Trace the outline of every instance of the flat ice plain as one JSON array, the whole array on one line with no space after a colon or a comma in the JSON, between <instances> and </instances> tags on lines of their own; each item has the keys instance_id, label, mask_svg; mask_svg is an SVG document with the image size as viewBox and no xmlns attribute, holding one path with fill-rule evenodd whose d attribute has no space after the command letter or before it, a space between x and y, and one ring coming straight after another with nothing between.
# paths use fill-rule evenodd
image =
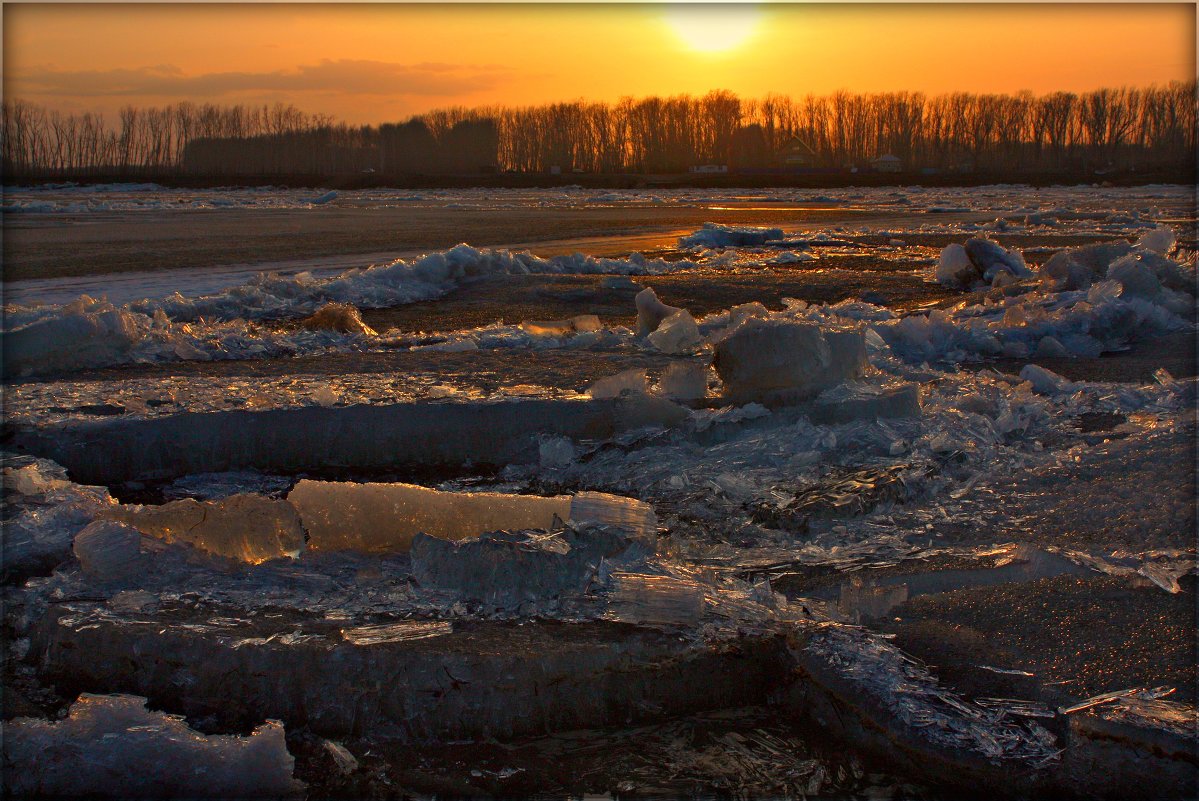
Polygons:
<instances>
[{"instance_id":1,"label":"flat ice plain","mask_svg":"<svg viewBox=\"0 0 1199 801\"><path fill-rule=\"evenodd\" d=\"M45 750L60 768L26 772L27 791L75 791L54 779L95 763L120 773L92 718L146 753L146 725L199 765L224 749L246 763L246 792L528 794L727 792L747 796L938 797L1010 780L1017 792L1189 798L1194 789L1195 587L1196 220L1194 187L1025 187L737 190L171 190L149 184L4 190L6 260L21 279L4 282L6 770ZM435 509L457 543L410 533L427 489L439 490ZM529 504L572 511L520 513Z\"/></svg>"}]
</instances>

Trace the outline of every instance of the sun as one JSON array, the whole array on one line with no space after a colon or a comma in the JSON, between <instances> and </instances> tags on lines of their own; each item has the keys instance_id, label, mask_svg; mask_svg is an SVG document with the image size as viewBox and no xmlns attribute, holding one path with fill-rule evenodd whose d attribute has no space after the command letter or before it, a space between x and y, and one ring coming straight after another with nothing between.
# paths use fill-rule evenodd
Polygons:
<instances>
[{"instance_id":1,"label":"sun","mask_svg":"<svg viewBox=\"0 0 1199 801\"><path fill-rule=\"evenodd\" d=\"M679 39L690 49L706 53L720 53L730 51L745 43L755 33L760 21L761 14L756 5L745 3L723 4L707 4L677 3L670 6L664 15L665 21Z\"/></svg>"}]
</instances>

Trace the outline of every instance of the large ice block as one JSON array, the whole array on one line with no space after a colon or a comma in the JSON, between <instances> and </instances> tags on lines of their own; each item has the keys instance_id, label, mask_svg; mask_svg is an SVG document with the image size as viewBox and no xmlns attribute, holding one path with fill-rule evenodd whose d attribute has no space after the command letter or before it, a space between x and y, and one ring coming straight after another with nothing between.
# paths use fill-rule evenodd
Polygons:
<instances>
[{"instance_id":1,"label":"large ice block","mask_svg":"<svg viewBox=\"0 0 1199 801\"><path fill-rule=\"evenodd\" d=\"M5 793L20 797L217 798L274 798L298 795L305 786L293 778L294 759L287 751L282 723L269 720L247 736L204 735L189 727L182 717L146 710L146 699L138 696L80 694L64 720L53 721L21 717L4 724Z\"/></svg>"},{"instance_id":2,"label":"large ice block","mask_svg":"<svg viewBox=\"0 0 1199 801\"><path fill-rule=\"evenodd\" d=\"M513 400L479 403L406 403L386 405L318 406L262 411L186 413L148 419L114 419L14 430L10 448L54 459L69 470L75 481L108 485L133 480L174 478L191 474L251 469L267 473L290 473L345 465L361 469L414 466L500 465L536 461L540 443L547 435L602 440L621 432L648 426L671 426L686 418L689 411L665 399L637 394L608 400Z\"/></svg>"},{"instance_id":3,"label":"large ice block","mask_svg":"<svg viewBox=\"0 0 1199 801\"><path fill-rule=\"evenodd\" d=\"M502 741L554 732L619 725L700 711L766 703L767 696L787 675L779 635L771 630L733 636L713 644L703 639L605 621L565 624L555 621L473 622L460 626L433 620L379 620L374 631L313 615L298 638L293 616L257 615L236 626L213 626L211 618L229 611L222 607L184 605L162 616L116 615L105 603L83 602L50 605L32 637L31 651L42 655L47 676L59 683L175 699L180 712L230 727L273 718L328 738L373 736L398 744L497 739Z\"/></svg>"},{"instance_id":4,"label":"large ice block","mask_svg":"<svg viewBox=\"0 0 1199 801\"><path fill-rule=\"evenodd\" d=\"M213 501L180 500L158 506L126 505L115 507L106 513L108 517L125 522L144 534L172 543L183 543L217 555L249 563L259 563L270 559L297 556L304 548L304 534L297 511L289 502L252 494L240 494Z\"/></svg>"},{"instance_id":5,"label":"large ice block","mask_svg":"<svg viewBox=\"0 0 1199 801\"><path fill-rule=\"evenodd\" d=\"M545 497L486 492L468 493L444 492L409 484L330 482L305 480L298 483L287 499L297 510L310 537L309 547L314 550L355 550L368 553L390 553L408 551L417 533L424 533L444 540L459 540L477 537L484 532L500 530L546 529L554 527L555 517L564 522L570 517L571 496Z\"/></svg>"},{"instance_id":6,"label":"large ice block","mask_svg":"<svg viewBox=\"0 0 1199 801\"><path fill-rule=\"evenodd\" d=\"M983 280L989 283L1002 271L1017 277L1026 277L1032 274L1023 257L1018 251L1007 249L986 238L974 237L965 242L964 248L970 260L982 274Z\"/></svg>"},{"instance_id":7,"label":"large ice block","mask_svg":"<svg viewBox=\"0 0 1199 801\"><path fill-rule=\"evenodd\" d=\"M391 553L409 551L418 532L448 541L470 540L492 531L548 530L566 522L595 523L621 528L646 538L656 534L656 520L652 507L635 499L593 492L547 497L489 492L445 492L409 484L306 481L299 482L287 498L297 510L310 538L307 546L314 550L354 550L367 553Z\"/></svg>"}]
</instances>

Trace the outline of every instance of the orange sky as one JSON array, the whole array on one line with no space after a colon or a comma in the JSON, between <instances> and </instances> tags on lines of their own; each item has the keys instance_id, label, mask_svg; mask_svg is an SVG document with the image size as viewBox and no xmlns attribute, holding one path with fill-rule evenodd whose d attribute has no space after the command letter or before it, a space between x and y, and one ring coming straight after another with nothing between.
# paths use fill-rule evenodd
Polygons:
<instances>
[{"instance_id":1,"label":"orange sky","mask_svg":"<svg viewBox=\"0 0 1199 801\"><path fill-rule=\"evenodd\" d=\"M743 96L891 90L1009 92L1027 89L1037 92L1158 83L1195 76L1195 4L951 5L786 4L743 5L730 12L694 5L100 5L4 4L4 94L67 110L99 110L112 115L119 106L162 104L183 99L221 103L282 101L361 124L392 120L443 105L518 104L729 89ZM729 44L729 35L741 39L723 52L701 49L708 44ZM710 41L713 29L725 40Z\"/></svg>"}]
</instances>

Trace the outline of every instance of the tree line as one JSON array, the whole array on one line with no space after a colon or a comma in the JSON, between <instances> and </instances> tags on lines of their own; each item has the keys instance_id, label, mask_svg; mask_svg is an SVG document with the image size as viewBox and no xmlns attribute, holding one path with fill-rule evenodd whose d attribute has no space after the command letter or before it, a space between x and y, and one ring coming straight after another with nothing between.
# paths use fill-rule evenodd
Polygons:
<instances>
[{"instance_id":1,"label":"tree line","mask_svg":"<svg viewBox=\"0 0 1199 801\"><path fill-rule=\"evenodd\" d=\"M512 172L675 173L712 163L747 172L865 167L880 154L893 153L908 170L1040 171L1194 169L1196 146L1196 81L1143 88L1106 88L1083 93L1013 94L838 93L798 98L776 95L746 100L724 90L697 96L626 98L614 103L580 101L517 107L449 107L378 126L353 126L287 105L260 106L178 103L162 107L121 109L114 125L97 113L66 114L19 100L3 103L0 147L5 175L18 178L64 174L329 175L372 172L387 176Z\"/></svg>"}]
</instances>

